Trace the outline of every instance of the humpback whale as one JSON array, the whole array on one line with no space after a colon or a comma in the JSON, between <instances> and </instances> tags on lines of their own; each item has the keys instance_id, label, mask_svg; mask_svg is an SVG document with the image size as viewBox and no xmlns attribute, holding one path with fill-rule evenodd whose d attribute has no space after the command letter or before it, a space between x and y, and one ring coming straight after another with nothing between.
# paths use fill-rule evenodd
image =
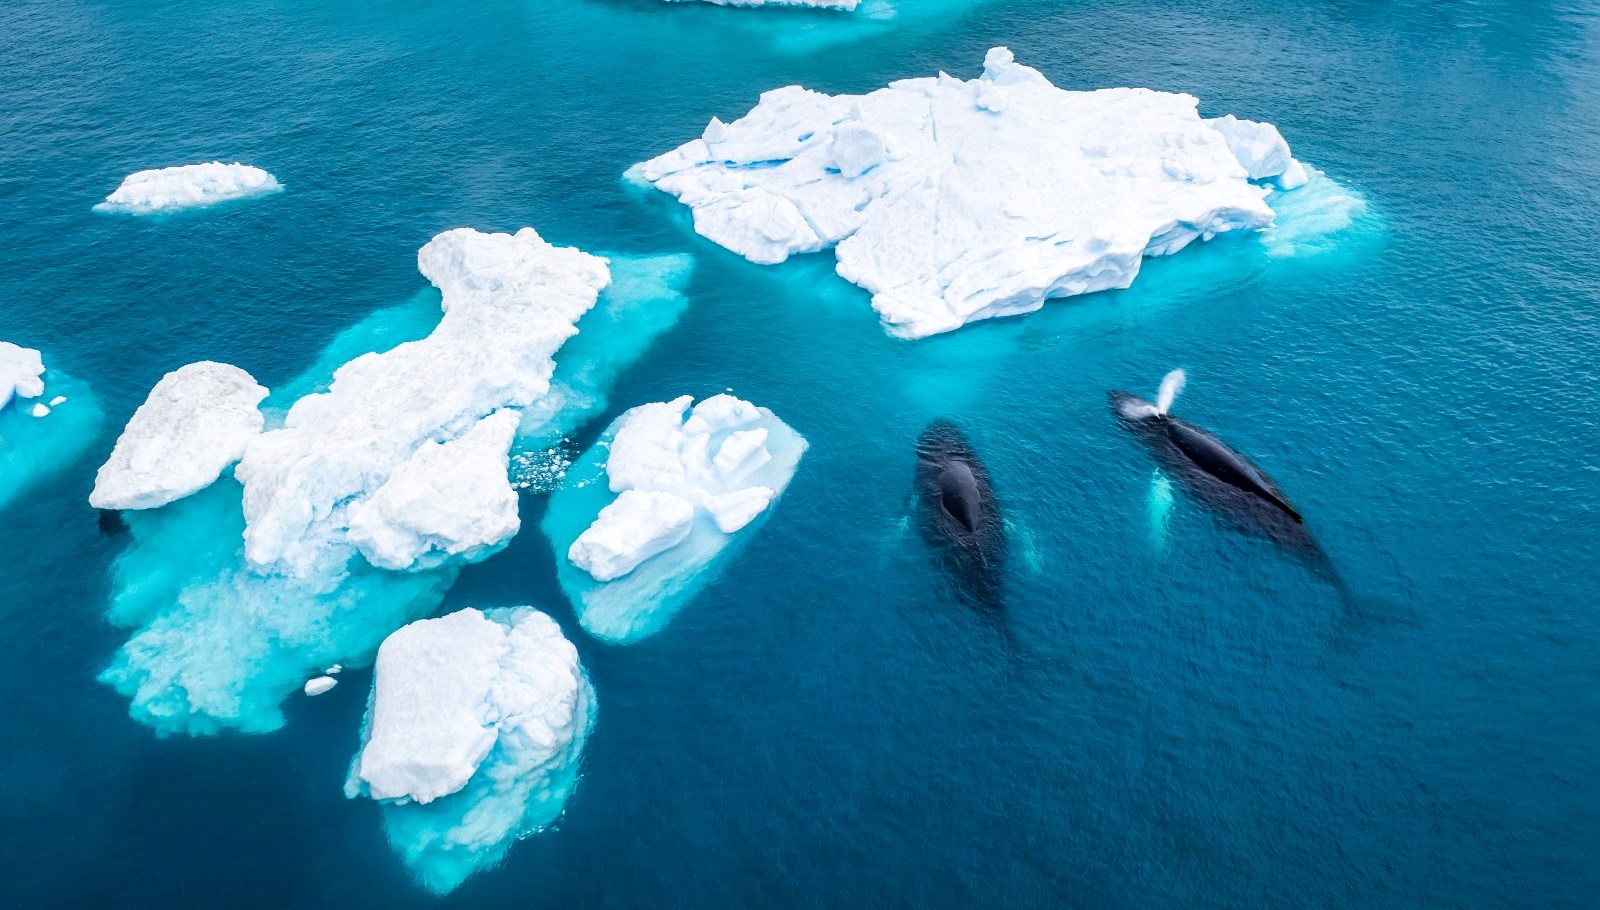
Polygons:
<instances>
[{"instance_id":1,"label":"humpback whale","mask_svg":"<svg viewBox=\"0 0 1600 910\"><path fill-rule=\"evenodd\" d=\"M1215 479L1264 501L1282 512L1297 523L1303 523L1303 517L1272 480L1246 458L1206 430L1173 416L1169 412L1172 402L1187 380L1182 369L1173 371L1164 378L1156 405L1125 392L1110 392L1113 406L1119 416L1148 443L1155 441L1149 437L1163 437L1196 468Z\"/></svg>"},{"instance_id":2,"label":"humpback whale","mask_svg":"<svg viewBox=\"0 0 1600 910\"><path fill-rule=\"evenodd\" d=\"M986 468L956 426L943 418L930 424L918 438L914 493L923 537L939 553L963 597L979 608L997 612L1002 607L1001 588L1006 546L1003 523Z\"/></svg>"},{"instance_id":3,"label":"humpback whale","mask_svg":"<svg viewBox=\"0 0 1600 910\"><path fill-rule=\"evenodd\" d=\"M1210 432L1169 414L1172 402L1186 381L1182 370L1174 370L1164 378L1156 403L1122 391L1108 393L1116 417L1152 452L1165 475L1171 477L1189 496L1205 505L1226 523L1243 534L1270 539L1294 554L1314 573L1342 592L1345 587L1325 553L1307 531L1301 513L1266 473Z\"/></svg>"}]
</instances>

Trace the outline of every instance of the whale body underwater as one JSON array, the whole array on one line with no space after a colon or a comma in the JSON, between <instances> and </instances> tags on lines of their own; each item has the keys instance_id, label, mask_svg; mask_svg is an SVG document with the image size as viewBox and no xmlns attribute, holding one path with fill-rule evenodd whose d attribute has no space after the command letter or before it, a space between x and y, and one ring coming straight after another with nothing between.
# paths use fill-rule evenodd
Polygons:
<instances>
[{"instance_id":1,"label":"whale body underwater","mask_svg":"<svg viewBox=\"0 0 1600 910\"><path fill-rule=\"evenodd\" d=\"M958 428L948 420L939 419L930 424L918 439L914 491L919 526L925 540L940 556L963 598L984 611L997 612L1002 608L1002 580L1006 550L1003 521L987 469Z\"/></svg>"}]
</instances>

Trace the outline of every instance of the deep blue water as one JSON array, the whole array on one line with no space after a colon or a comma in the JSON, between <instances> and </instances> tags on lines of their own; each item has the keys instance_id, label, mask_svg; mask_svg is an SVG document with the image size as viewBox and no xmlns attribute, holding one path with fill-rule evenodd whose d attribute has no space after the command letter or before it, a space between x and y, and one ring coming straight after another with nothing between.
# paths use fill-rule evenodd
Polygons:
<instances>
[{"instance_id":1,"label":"deep blue water","mask_svg":"<svg viewBox=\"0 0 1600 910\"><path fill-rule=\"evenodd\" d=\"M1600 196L1600 15L1579 2L1066 2L909 0L896 23L627 0L109 2L10 0L0 13L0 338L42 349L50 366L89 386L106 416L83 453L15 497L0 514L0 905L22 907L682 906L1493 907L1588 908L1600 905L1600 368ZM163 372L199 358L237 363L274 388L309 370L336 333L419 292L415 249L447 227L513 228L592 250L695 255L685 314L621 379L584 442L630 404L729 388L775 411L812 444L784 501L721 576L654 638L622 648L585 638L557 586L538 495L524 497L522 533L506 551L463 572L441 609L531 603L552 613L578 645L600 700L579 786L562 820L441 901L416 886L384 841L375 804L341 797L369 678L353 670L331 695L287 702L288 726L272 735L156 738L97 677L127 633L106 623L112 564L127 537L102 533L85 497L118 429ZM1367 198L1372 216L1324 256L1277 261L1230 237L1149 265L1134 288L915 343L890 339L824 255L758 268L692 235L680 209L620 185L622 170L747 110L761 90L792 82L850 92L941 69L969 77L996 43L1067 88L1138 85L1197 94L1204 110L1274 121L1306 159ZM1350 594L1341 594L1271 542L1240 534L1177 490L1162 544L1152 536L1152 458L1111 419L1107 389L1146 393L1174 365L1191 371L1179 411L1254 456L1294 498ZM954 600L905 516L917 433L939 415L956 417L987 461L1014 533L1004 634ZM133 169L216 158L267 166L288 189L268 199L161 221L106 218L89 209Z\"/></svg>"}]
</instances>

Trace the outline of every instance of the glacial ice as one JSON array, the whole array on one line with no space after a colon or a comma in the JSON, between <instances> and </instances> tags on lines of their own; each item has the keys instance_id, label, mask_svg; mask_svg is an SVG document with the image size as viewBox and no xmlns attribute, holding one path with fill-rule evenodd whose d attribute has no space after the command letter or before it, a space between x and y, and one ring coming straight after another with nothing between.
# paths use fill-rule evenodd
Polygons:
<instances>
[{"instance_id":1,"label":"glacial ice","mask_svg":"<svg viewBox=\"0 0 1600 910\"><path fill-rule=\"evenodd\" d=\"M1268 196L1297 187L1309 178L1274 126L1228 117L1203 120L1193 96L1126 87L1083 92L1058 89L1002 47L988 52L982 76L966 82L946 75L898 81L864 96L830 95L791 86L767 92L746 116L729 124L713 118L701 137L629 170L628 179L668 192L693 210L695 231L759 264L779 263L794 254L834 248L839 275L873 293L873 305L890 332L912 338L953 330L971 321L1036 310L1046 299L1129 286L1145 257L1175 253L1190 243L1230 231L1270 229L1275 220Z\"/></svg>"},{"instance_id":2,"label":"glacial ice","mask_svg":"<svg viewBox=\"0 0 1600 910\"><path fill-rule=\"evenodd\" d=\"M428 440L444 441L463 435L498 409L527 406L548 392L556 350L577 331L575 325L610 278L604 260L575 249L553 247L529 227L513 235L458 229L439 234L418 252L419 269L442 291L443 318L428 336L381 353L367 353L338 368L327 391L303 397L290 408L282 428L264 433L251 444L235 472L244 485L245 551L253 569L303 576L322 573L344 559L351 511L370 497ZM362 536L369 541L383 530L367 525ZM384 514L377 508L365 511L369 523Z\"/></svg>"},{"instance_id":3,"label":"glacial ice","mask_svg":"<svg viewBox=\"0 0 1600 910\"><path fill-rule=\"evenodd\" d=\"M247 445L261 432L264 419L257 405L269 392L242 369L226 364L201 360L163 375L131 418L99 473L89 499L91 506L103 509L143 509L160 507L214 483L222 472L241 458Z\"/></svg>"},{"instance_id":4,"label":"glacial ice","mask_svg":"<svg viewBox=\"0 0 1600 910\"><path fill-rule=\"evenodd\" d=\"M469 608L439 618L416 621L389 635L378 651L373 688L359 750L344 789L348 798L367 796L382 802L387 838L424 885L439 894L452 890L476 870L499 862L513 841L549 825L558 817L575 783L584 742L594 718L596 700L573 647L552 619L530 607L485 611Z\"/></svg>"},{"instance_id":5,"label":"glacial ice","mask_svg":"<svg viewBox=\"0 0 1600 910\"><path fill-rule=\"evenodd\" d=\"M162 733L266 732L282 726L281 701L335 662L364 666L388 633L435 610L462 563L485 556L515 530L509 510L486 522L431 509L454 494L455 469L477 477L467 487L490 502L513 504L505 466L505 434L523 408L543 408L536 435L573 429L604 405L609 384L684 308L680 287L689 269L688 257L618 257L615 283L588 309L607 272L601 259L547 245L530 230L514 236L461 231L442 234L418 258L444 294L423 294L340 333L302 376L280 384L263 405L271 429L252 442L236 471L246 488L226 471L216 484L162 508L125 513L130 543L115 563L110 620L134 631L100 678L130 698L130 714ZM560 406L546 407L540 396L557 346L569 395ZM251 562L244 546L254 532L273 558ZM253 509L266 521L247 533L245 513ZM406 503L429 503L428 516L401 507ZM489 484L486 463L498 466L499 484ZM405 572L379 568L373 562L407 566ZM578 336L566 339L582 311Z\"/></svg>"},{"instance_id":6,"label":"glacial ice","mask_svg":"<svg viewBox=\"0 0 1600 910\"><path fill-rule=\"evenodd\" d=\"M0 341L0 409L4 408L15 398L35 398L41 395L44 389L43 375L45 368L39 351L22 347L10 342Z\"/></svg>"},{"instance_id":7,"label":"glacial ice","mask_svg":"<svg viewBox=\"0 0 1600 910\"><path fill-rule=\"evenodd\" d=\"M437 566L448 560L477 561L501 548L520 529L517 495L507 480L508 452L522 415L510 408L487 416L463 435L443 443L426 441L405 461L396 467L383 484L349 510L347 537L375 567L397 570Z\"/></svg>"},{"instance_id":8,"label":"glacial ice","mask_svg":"<svg viewBox=\"0 0 1600 910\"><path fill-rule=\"evenodd\" d=\"M95 211L137 215L156 215L270 194L284 189L275 177L261 168L235 163L214 162L138 171L126 177L115 191L94 207Z\"/></svg>"},{"instance_id":9,"label":"glacial ice","mask_svg":"<svg viewBox=\"0 0 1600 910\"><path fill-rule=\"evenodd\" d=\"M690 396L635 407L617 418L598 442L571 468L564 485L551 499L543 526L558 555L558 577L585 629L600 639L631 643L655 632L710 579L728 549L786 488L806 447L806 441L769 411L723 393L706 399L690 409Z\"/></svg>"},{"instance_id":10,"label":"glacial ice","mask_svg":"<svg viewBox=\"0 0 1600 910\"><path fill-rule=\"evenodd\" d=\"M336 679L328 675L322 675L306 681L303 688L304 695L314 697L325 693L336 687L338 683Z\"/></svg>"}]
</instances>

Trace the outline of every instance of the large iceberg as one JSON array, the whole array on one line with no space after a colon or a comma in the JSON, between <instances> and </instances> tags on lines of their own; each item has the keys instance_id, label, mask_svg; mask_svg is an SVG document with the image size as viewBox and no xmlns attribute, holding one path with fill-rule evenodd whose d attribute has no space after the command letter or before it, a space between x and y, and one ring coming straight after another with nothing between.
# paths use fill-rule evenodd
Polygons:
<instances>
[{"instance_id":1,"label":"large iceberg","mask_svg":"<svg viewBox=\"0 0 1600 910\"><path fill-rule=\"evenodd\" d=\"M77 460L97 432L103 415L95 397L83 383L46 366L40 351L0 340L0 509L6 506L15 496Z\"/></svg>"},{"instance_id":2,"label":"large iceberg","mask_svg":"<svg viewBox=\"0 0 1600 910\"><path fill-rule=\"evenodd\" d=\"M830 95L793 86L768 91L745 117L728 124L713 118L701 137L629 170L629 179L669 192L693 210L695 231L759 264L779 263L794 254L834 248L838 274L873 293L872 304L892 333L911 338L949 331L975 320L1033 311L1047 299L1129 286L1146 257L1170 254L1224 232L1268 230L1276 216L1268 196L1293 190L1312 177L1271 124L1201 117L1195 97L1145 89L1061 90L1000 47L988 52L982 76L965 82L947 75L898 81L864 96Z\"/></svg>"},{"instance_id":3,"label":"large iceberg","mask_svg":"<svg viewBox=\"0 0 1600 910\"><path fill-rule=\"evenodd\" d=\"M234 473L198 493L158 509L127 513L130 544L116 563L110 620L136 629L101 678L129 697L132 716L164 732L269 731L283 724L280 702L331 664L364 665L387 633L434 610L462 564L486 557L506 543L519 524L507 460L525 413L551 394L552 358L559 347L572 388L588 390L568 407L541 412L540 430L577 425L570 415L603 406L607 383L643 346L629 331L651 338L682 311L681 284L687 260L619 259L618 268L632 277L605 291L606 320L593 334L614 341L616 350L575 344L590 327L596 294L608 278L604 261L574 249L557 249L527 229L515 235L448 231L423 248L418 263L442 290L384 310L339 335L304 375L280 385L264 404L269 429L251 441Z\"/></svg>"},{"instance_id":4,"label":"large iceberg","mask_svg":"<svg viewBox=\"0 0 1600 910\"><path fill-rule=\"evenodd\" d=\"M262 431L264 418L257 406L269 393L245 371L229 364L204 361L187 365L164 375L132 416L106 463L100 468L89 501L93 507L105 509L142 509L160 507L210 485L230 466L241 458L247 445Z\"/></svg>"},{"instance_id":5,"label":"large iceberg","mask_svg":"<svg viewBox=\"0 0 1600 910\"><path fill-rule=\"evenodd\" d=\"M784 492L807 446L802 437L767 410L726 394L705 399L691 409L689 396L635 407L617 418L595 446L574 465L562 488L552 497L543 526L556 551L559 581L575 605L581 625L597 638L622 643L636 641L656 631L711 578L722 554Z\"/></svg>"},{"instance_id":6,"label":"large iceberg","mask_svg":"<svg viewBox=\"0 0 1600 910\"><path fill-rule=\"evenodd\" d=\"M500 861L512 842L555 821L575 784L583 745L595 715L595 697L574 648L551 618L529 607L483 611L470 608L439 618L416 621L389 635L378 651L372 693L359 750L345 787L346 796L382 800L387 838L424 885L438 893L449 892L477 870Z\"/></svg>"},{"instance_id":7,"label":"large iceberg","mask_svg":"<svg viewBox=\"0 0 1600 910\"><path fill-rule=\"evenodd\" d=\"M157 215L271 194L283 190L282 186L274 176L261 168L235 163L210 162L138 171L126 177L115 191L94 207L95 211L139 215Z\"/></svg>"}]
</instances>

